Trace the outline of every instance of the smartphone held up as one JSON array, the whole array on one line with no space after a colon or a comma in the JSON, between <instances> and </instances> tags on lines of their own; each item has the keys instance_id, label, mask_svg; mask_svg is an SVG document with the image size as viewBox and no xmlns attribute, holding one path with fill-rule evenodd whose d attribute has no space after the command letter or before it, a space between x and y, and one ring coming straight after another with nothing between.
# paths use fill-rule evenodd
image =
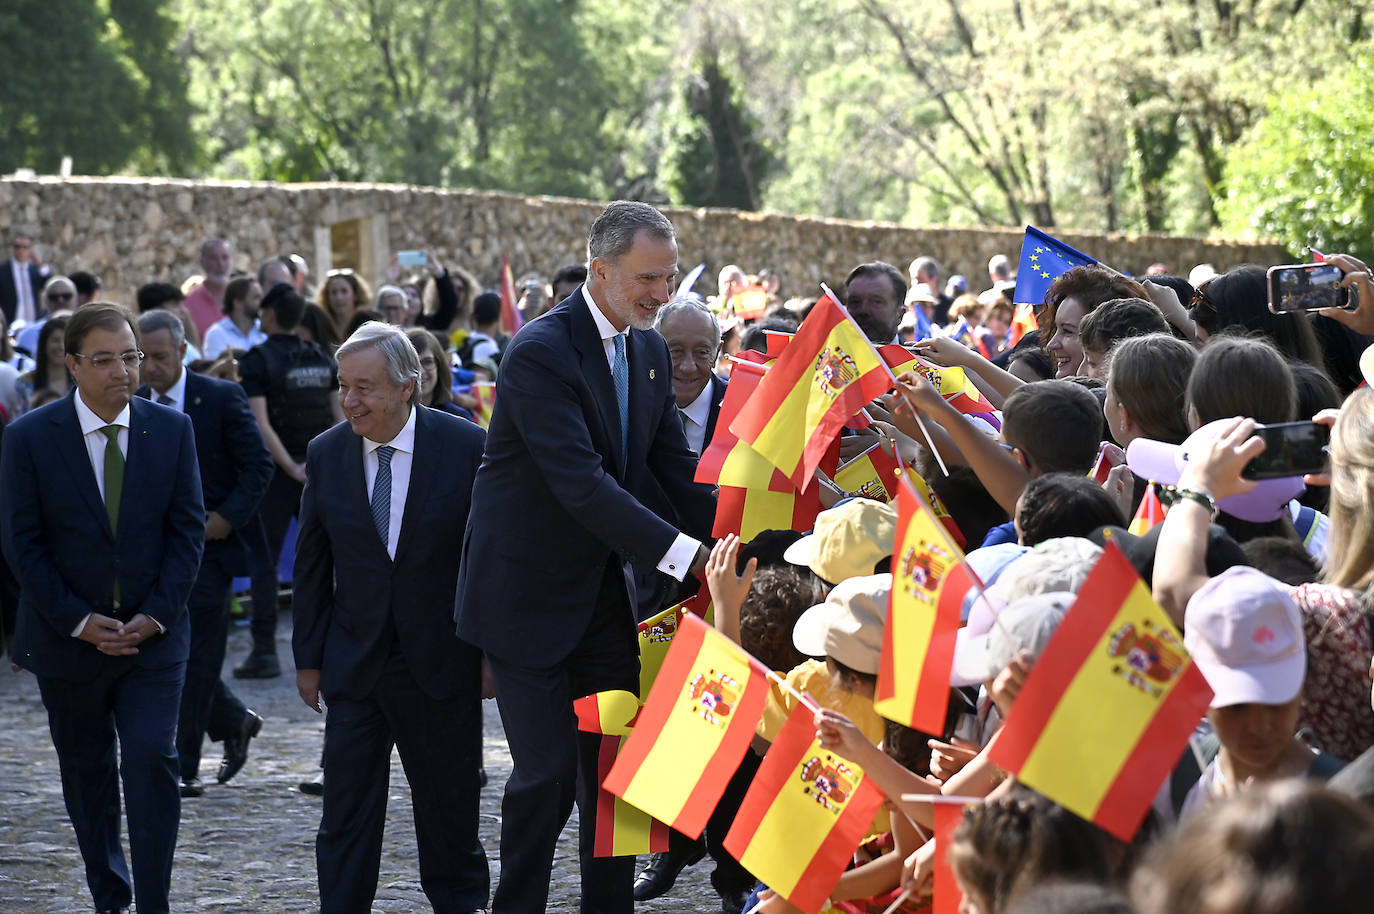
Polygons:
<instances>
[{"instance_id":1,"label":"smartphone held up","mask_svg":"<svg viewBox=\"0 0 1374 914\"><path fill-rule=\"evenodd\" d=\"M1330 429L1325 425L1309 421L1265 425L1256 425L1253 433L1265 442L1265 450L1249 462L1241 473L1244 478L1257 480L1292 477L1326 472L1328 464Z\"/></svg>"},{"instance_id":2,"label":"smartphone held up","mask_svg":"<svg viewBox=\"0 0 1374 914\"><path fill-rule=\"evenodd\" d=\"M1330 263L1298 264L1278 265L1268 268L1267 275L1270 311L1277 314L1319 310L1329 308L1352 308L1356 305L1354 289L1341 286L1344 274L1340 267Z\"/></svg>"}]
</instances>

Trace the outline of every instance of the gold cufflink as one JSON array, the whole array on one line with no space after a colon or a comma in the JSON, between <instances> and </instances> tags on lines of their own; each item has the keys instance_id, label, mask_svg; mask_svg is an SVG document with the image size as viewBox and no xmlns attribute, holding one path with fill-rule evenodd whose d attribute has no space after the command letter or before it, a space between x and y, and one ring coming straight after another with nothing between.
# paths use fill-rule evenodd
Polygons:
<instances>
[{"instance_id":1,"label":"gold cufflink","mask_svg":"<svg viewBox=\"0 0 1374 914\"><path fill-rule=\"evenodd\" d=\"M648 377L649 376L650 381L655 379L655 370L650 368Z\"/></svg>"}]
</instances>

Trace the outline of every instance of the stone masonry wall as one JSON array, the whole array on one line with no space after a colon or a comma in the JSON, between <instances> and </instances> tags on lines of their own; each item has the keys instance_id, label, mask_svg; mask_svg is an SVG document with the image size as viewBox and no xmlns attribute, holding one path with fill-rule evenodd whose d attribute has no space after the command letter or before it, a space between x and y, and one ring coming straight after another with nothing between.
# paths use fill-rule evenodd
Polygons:
<instances>
[{"instance_id":1,"label":"stone masonry wall","mask_svg":"<svg viewBox=\"0 0 1374 914\"><path fill-rule=\"evenodd\" d=\"M220 183L147 178L0 179L0 230L31 233L46 262L59 271L86 269L102 277L105 298L132 304L135 287L151 280L178 282L197 272L198 245L204 238L222 236L233 242L235 267L252 270L261 259L284 252L301 252L311 264L313 280L335 265L355 267L375 288L391 251L430 247L443 262L467 267L488 288L497 284L502 252L509 254L515 276L534 270L548 277L561 265L583 260L586 231L602 204L590 201L396 185ZM915 228L881 223L672 207L665 210L677 228L683 273L703 260L708 268L696 290L714 292L716 271L731 261L752 272L770 264L783 272L783 295L816 295L820 280L838 286L852 266L883 258L904 270L915 255L933 255L948 274L964 273L976 292L986 285L986 262L996 252L1017 259L1022 232L1014 229ZM1157 259L1184 273L1196 263L1209 262L1220 270L1245 262L1279 263L1291 256L1276 244L1248 244L1155 236L1088 236L1065 232L1060 238L1122 271L1138 272ZM358 262L334 265L330 226L356 219Z\"/></svg>"}]
</instances>

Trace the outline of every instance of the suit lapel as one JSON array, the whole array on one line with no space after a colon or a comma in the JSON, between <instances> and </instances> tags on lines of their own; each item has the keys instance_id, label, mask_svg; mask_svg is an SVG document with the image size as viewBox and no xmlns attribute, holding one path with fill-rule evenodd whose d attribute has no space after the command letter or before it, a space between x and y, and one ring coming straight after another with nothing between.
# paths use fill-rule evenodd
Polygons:
<instances>
[{"instance_id":1,"label":"suit lapel","mask_svg":"<svg viewBox=\"0 0 1374 914\"><path fill-rule=\"evenodd\" d=\"M595 399L598 414L602 421L603 431L611 449L612 466L623 470L625 462L621 446L618 406L603 343L597 331L595 323L587 309L585 297L580 293L569 298L569 318L572 343L579 354L579 368ZM633 364L631 364L631 415L633 415ZM631 422L631 434L635 431Z\"/></svg>"},{"instance_id":2,"label":"suit lapel","mask_svg":"<svg viewBox=\"0 0 1374 914\"><path fill-rule=\"evenodd\" d=\"M424 494L433 490L433 478L438 462L435 458L434 430L424 407L412 407L417 410L414 449L411 459L411 468L406 500L403 510L401 526L397 545L396 556L400 557L419 524L424 502Z\"/></svg>"},{"instance_id":3,"label":"suit lapel","mask_svg":"<svg viewBox=\"0 0 1374 914\"><path fill-rule=\"evenodd\" d=\"M73 399L78 394L74 390L55 410L53 421L57 427L56 450L60 459L65 462L76 489L111 541L114 536L109 524L108 514L97 484Z\"/></svg>"},{"instance_id":4,"label":"suit lapel","mask_svg":"<svg viewBox=\"0 0 1374 914\"><path fill-rule=\"evenodd\" d=\"M654 370L646 331L629 330L627 350L630 382L629 407L632 420L629 425L629 454L639 461L647 451L647 442L656 429L658 412L654 403L654 379L650 373Z\"/></svg>"},{"instance_id":5,"label":"suit lapel","mask_svg":"<svg viewBox=\"0 0 1374 914\"><path fill-rule=\"evenodd\" d=\"M130 492L150 491L162 474L154 465L162 448L154 447L148 430L148 412L151 408L151 402L138 397L130 403L130 425L124 482L121 494L119 516L123 518L131 500Z\"/></svg>"}]
</instances>

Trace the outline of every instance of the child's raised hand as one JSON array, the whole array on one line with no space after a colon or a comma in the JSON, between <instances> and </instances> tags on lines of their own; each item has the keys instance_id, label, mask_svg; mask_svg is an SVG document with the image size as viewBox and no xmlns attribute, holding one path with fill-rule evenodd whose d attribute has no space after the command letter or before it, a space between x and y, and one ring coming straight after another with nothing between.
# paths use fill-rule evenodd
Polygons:
<instances>
[{"instance_id":1,"label":"child's raised hand","mask_svg":"<svg viewBox=\"0 0 1374 914\"><path fill-rule=\"evenodd\" d=\"M934 860L936 841L932 839L922 845L906 858L902 870L901 885L915 896L920 897L923 893L928 894L933 882Z\"/></svg>"},{"instance_id":2,"label":"child's raised hand","mask_svg":"<svg viewBox=\"0 0 1374 914\"><path fill-rule=\"evenodd\" d=\"M1023 650L998 675L989 688L989 693L1004 719L1008 716L1012 705L1029 675L1033 660L1027 652Z\"/></svg>"},{"instance_id":3,"label":"child's raised hand","mask_svg":"<svg viewBox=\"0 0 1374 914\"><path fill-rule=\"evenodd\" d=\"M928 740L928 745L931 750L930 768L932 775L942 783L958 772L978 754L979 747L965 740L956 737L949 743L934 739Z\"/></svg>"},{"instance_id":4,"label":"child's raised hand","mask_svg":"<svg viewBox=\"0 0 1374 914\"><path fill-rule=\"evenodd\" d=\"M758 564L757 558L750 559L741 575L735 572L740 544L739 536L729 534L715 544L706 563L705 575L712 600L718 613L723 609L736 614L749 590Z\"/></svg>"},{"instance_id":5,"label":"child's raised hand","mask_svg":"<svg viewBox=\"0 0 1374 914\"><path fill-rule=\"evenodd\" d=\"M823 709L817 712L815 719L819 744L826 750L836 752L854 761L860 761L859 757L867 750L873 750L873 745L846 715L830 709Z\"/></svg>"}]
</instances>

